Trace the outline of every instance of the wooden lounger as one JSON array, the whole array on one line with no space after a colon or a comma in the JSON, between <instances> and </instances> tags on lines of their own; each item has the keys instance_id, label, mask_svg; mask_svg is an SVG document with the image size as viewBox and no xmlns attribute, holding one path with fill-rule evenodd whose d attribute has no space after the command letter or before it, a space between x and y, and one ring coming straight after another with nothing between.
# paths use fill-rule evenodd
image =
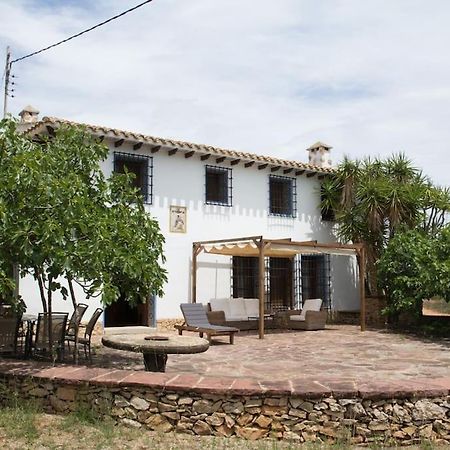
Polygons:
<instances>
[{"instance_id":1,"label":"wooden lounger","mask_svg":"<svg viewBox=\"0 0 450 450\"><path fill-rule=\"evenodd\" d=\"M202 304L181 304L180 307L184 317L185 323L182 325L176 325L175 327L181 336L183 331L198 332L200 337L206 336L210 343L212 336L230 336L230 344L234 343L234 334L240 331L237 328L210 324L203 306Z\"/></svg>"}]
</instances>

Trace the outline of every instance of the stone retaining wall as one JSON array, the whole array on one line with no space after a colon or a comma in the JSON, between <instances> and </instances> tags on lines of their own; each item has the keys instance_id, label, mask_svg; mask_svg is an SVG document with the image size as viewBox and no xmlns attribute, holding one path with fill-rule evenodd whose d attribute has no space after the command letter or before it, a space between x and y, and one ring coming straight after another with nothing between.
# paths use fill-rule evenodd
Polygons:
<instances>
[{"instance_id":1,"label":"stone retaining wall","mask_svg":"<svg viewBox=\"0 0 450 450\"><path fill-rule=\"evenodd\" d=\"M386 301L384 298L372 297L366 297L366 325L375 328L385 328L387 318L382 314L382 310L386 307ZM360 324L360 311L337 311L332 314L330 322L338 324L356 325Z\"/></svg>"},{"instance_id":2,"label":"stone retaining wall","mask_svg":"<svg viewBox=\"0 0 450 450\"><path fill-rule=\"evenodd\" d=\"M420 383L415 385L417 389L387 386L385 391L369 386L359 389L333 389L317 383L305 382L304 392L293 389L289 392L275 386L268 388L259 383L241 380L209 379L192 375L173 375L74 367L42 368L5 370L0 364L0 401L5 401L13 395L38 401L47 412L66 413L82 407L92 409L102 416L111 416L118 422L137 428L143 427L162 432L173 431L199 435L238 436L249 439L272 438L294 440L299 442L312 441L367 443L374 442L412 444L427 440L443 444L450 444L450 379L432 383L425 389Z\"/></svg>"}]
</instances>

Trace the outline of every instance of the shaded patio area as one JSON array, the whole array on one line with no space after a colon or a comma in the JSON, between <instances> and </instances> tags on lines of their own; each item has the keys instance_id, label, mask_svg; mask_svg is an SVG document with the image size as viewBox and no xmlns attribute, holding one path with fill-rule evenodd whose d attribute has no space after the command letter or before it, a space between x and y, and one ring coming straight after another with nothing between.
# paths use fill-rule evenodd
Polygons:
<instances>
[{"instance_id":1,"label":"shaded patio area","mask_svg":"<svg viewBox=\"0 0 450 450\"><path fill-rule=\"evenodd\" d=\"M326 330L310 332L269 332L264 340L259 340L257 332L242 332L237 335L234 345L228 345L226 338L217 338L215 342L205 353L189 355L170 355L166 369L167 374L187 373L201 376L242 378L261 381L336 380L361 382L374 381L384 382L416 379L448 377L450 364L450 339L440 339L428 340L413 336L398 334L383 330L371 330L361 333L358 327L347 325L328 325ZM142 356L134 353L109 349L98 343L93 362L94 366L121 369L144 370Z\"/></svg>"}]
</instances>

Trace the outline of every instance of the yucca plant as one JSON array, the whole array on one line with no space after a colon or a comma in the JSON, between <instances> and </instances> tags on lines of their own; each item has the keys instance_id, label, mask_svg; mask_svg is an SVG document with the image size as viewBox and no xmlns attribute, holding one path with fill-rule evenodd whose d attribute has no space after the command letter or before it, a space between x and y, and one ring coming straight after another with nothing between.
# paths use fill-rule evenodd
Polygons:
<instances>
[{"instance_id":1,"label":"yucca plant","mask_svg":"<svg viewBox=\"0 0 450 450\"><path fill-rule=\"evenodd\" d=\"M404 154L396 154L385 160L374 158L352 161L346 157L340 165L334 177L323 181L322 187L322 208L328 210L333 209L339 238L345 242L362 242L366 248L367 283L369 294L378 295L376 265L390 239L400 230L419 227L428 232L436 232L445 224L450 208L450 190L434 187L411 162Z\"/></svg>"}]
</instances>

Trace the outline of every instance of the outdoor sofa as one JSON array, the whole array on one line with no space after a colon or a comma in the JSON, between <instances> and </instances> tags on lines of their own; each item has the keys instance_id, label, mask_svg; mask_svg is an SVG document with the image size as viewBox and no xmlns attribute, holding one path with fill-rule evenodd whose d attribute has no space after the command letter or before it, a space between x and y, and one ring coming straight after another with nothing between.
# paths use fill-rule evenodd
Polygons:
<instances>
[{"instance_id":1,"label":"outdoor sofa","mask_svg":"<svg viewBox=\"0 0 450 450\"><path fill-rule=\"evenodd\" d=\"M250 330L254 330L258 329L259 319L259 299L255 298L223 298L221 299L211 299L208 304L208 310L207 315L209 320L212 324L236 327L243 331ZM265 328L274 328L274 317L265 320Z\"/></svg>"},{"instance_id":2,"label":"outdoor sofa","mask_svg":"<svg viewBox=\"0 0 450 450\"><path fill-rule=\"evenodd\" d=\"M257 330L259 325L259 299L245 298L225 298L221 299L211 299L208 304L207 318L211 324L236 327L243 331L250 330ZM325 328L327 317L327 310L321 310L322 303L322 299L307 299L304 303L302 310L293 310L283 311L273 315L271 318L266 318L264 325L265 329L276 328L283 328L303 330L320 330Z\"/></svg>"}]
</instances>

